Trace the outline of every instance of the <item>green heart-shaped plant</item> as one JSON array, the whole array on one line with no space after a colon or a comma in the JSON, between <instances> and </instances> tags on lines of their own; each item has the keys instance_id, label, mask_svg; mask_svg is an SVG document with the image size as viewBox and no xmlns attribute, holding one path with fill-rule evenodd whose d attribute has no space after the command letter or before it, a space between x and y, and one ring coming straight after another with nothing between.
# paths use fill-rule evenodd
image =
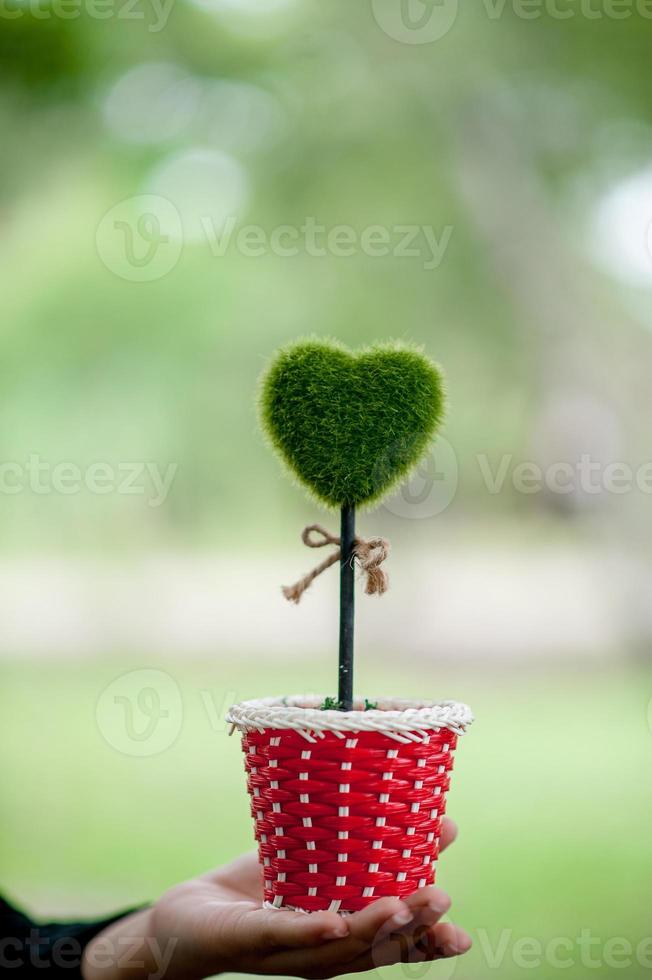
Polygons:
<instances>
[{"instance_id":1,"label":"green heart-shaped plant","mask_svg":"<svg viewBox=\"0 0 652 980\"><path fill-rule=\"evenodd\" d=\"M444 386L440 368L416 347L397 342L376 345L353 353L336 340L305 339L279 351L263 376L260 406L263 426L276 450L293 473L320 501L333 508L374 503L409 474L429 447L444 415Z\"/></svg>"}]
</instances>

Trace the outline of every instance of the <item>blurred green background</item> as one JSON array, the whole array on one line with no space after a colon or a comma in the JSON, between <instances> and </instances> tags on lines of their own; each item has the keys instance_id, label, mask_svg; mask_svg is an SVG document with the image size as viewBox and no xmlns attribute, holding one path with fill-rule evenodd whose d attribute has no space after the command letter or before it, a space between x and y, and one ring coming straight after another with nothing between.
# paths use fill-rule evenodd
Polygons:
<instances>
[{"instance_id":1,"label":"blurred green background","mask_svg":"<svg viewBox=\"0 0 652 980\"><path fill-rule=\"evenodd\" d=\"M256 430L255 381L273 348L302 334L335 335L353 346L396 336L418 341L445 366L451 406L444 436L408 487L362 521L362 531L390 536L392 591L380 603L359 601L358 693L455 697L472 705L478 722L460 745L448 810L462 827L459 844L441 860L440 879L476 946L459 964L394 968L395 977L556 976L555 941L578 976L647 975L651 953L614 954L619 936L636 947L648 934L651 717L650 510L652 111L647 84L652 23L644 3L606 0L462 5L416 0L180 0L95 3L90 0L5 0L0 13L0 372L0 605L2 889L39 915L88 914L148 900L170 885L252 846L239 747L225 736L224 706L236 698L311 690L334 692L337 583L323 580L297 610L284 608L277 588L310 567L297 538L303 523L327 519L281 472ZM175 705L172 734L158 743L131 739L104 706L107 690L132 697L136 731L147 731L151 704L138 701L143 671L155 671ZM521 954L521 939L542 943L541 963Z\"/></svg>"}]
</instances>

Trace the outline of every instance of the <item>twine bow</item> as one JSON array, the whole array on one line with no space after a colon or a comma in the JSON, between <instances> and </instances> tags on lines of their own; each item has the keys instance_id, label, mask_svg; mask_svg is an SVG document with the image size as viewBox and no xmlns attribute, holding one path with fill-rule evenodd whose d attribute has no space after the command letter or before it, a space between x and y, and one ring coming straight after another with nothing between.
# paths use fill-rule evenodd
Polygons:
<instances>
[{"instance_id":1,"label":"twine bow","mask_svg":"<svg viewBox=\"0 0 652 980\"><path fill-rule=\"evenodd\" d=\"M390 544L386 539L378 537L367 540L357 537L354 541L353 556L359 563L366 576L365 592L369 595L381 595L386 592L389 586L388 574L381 566L389 554ZM341 540L318 524L305 527L301 536L304 545L311 548L318 548L330 545L337 546L337 550L330 555L292 586L284 586L282 590L286 599L295 603L299 602L304 592L319 575L341 559Z\"/></svg>"}]
</instances>

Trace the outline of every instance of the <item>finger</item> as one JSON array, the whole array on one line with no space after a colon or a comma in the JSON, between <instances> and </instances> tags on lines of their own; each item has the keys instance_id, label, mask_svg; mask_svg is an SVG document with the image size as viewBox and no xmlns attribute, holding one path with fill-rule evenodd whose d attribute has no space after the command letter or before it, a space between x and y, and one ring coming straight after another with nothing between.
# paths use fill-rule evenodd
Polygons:
<instances>
[{"instance_id":1,"label":"finger","mask_svg":"<svg viewBox=\"0 0 652 980\"><path fill-rule=\"evenodd\" d=\"M397 930L413 920L413 913L400 899L387 897L380 899L360 911L341 919L348 927L349 935L310 949L309 958L306 950L294 950L280 951L266 959L266 972L276 972L303 976L309 968L311 975L330 975L346 972L348 963L369 949L378 938ZM314 913L304 917L312 920Z\"/></svg>"},{"instance_id":2,"label":"finger","mask_svg":"<svg viewBox=\"0 0 652 980\"><path fill-rule=\"evenodd\" d=\"M403 932L392 936L363 954L347 965L347 972L359 972L371 970L401 962L426 962L462 954L470 948L471 940L464 930L449 923L441 923L429 928L420 927L412 932Z\"/></svg>"},{"instance_id":3,"label":"finger","mask_svg":"<svg viewBox=\"0 0 652 980\"><path fill-rule=\"evenodd\" d=\"M405 902L397 898L387 898L380 899L348 917L351 944L356 943L363 946L369 945L376 941L379 936L401 928L409 923L413 917L413 913Z\"/></svg>"},{"instance_id":4,"label":"finger","mask_svg":"<svg viewBox=\"0 0 652 980\"><path fill-rule=\"evenodd\" d=\"M435 938L438 934L433 931L440 919L450 907L451 903L449 896L440 889L432 886L421 889L404 901L412 916L409 922L397 929L382 928L368 952L364 951L360 954L362 962L371 964L365 968L396 962L435 958L444 954L436 946ZM444 932L443 937L453 942L455 938L454 934L448 935Z\"/></svg>"},{"instance_id":5,"label":"finger","mask_svg":"<svg viewBox=\"0 0 652 980\"><path fill-rule=\"evenodd\" d=\"M389 934L381 934L372 948L372 955L374 950L394 940L399 940L401 948L405 947L406 942L410 945L417 945L420 949L426 941L429 935L435 935L433 930L450 904L448 896L440 892L434 900L412 908L413 916L412 920L402 928Z\"/></svg>"},{"instance_id":6,"label":"finger","mask_svg":"<svg viewBox=\"0 0 652 980\"><path fill-rule=\"evenodd\" d=\"M441 826L440 845L440 852L446 849L456 838L458 834L458 828L456 823L451 819L447 817L443 817Z\"/></svg>"},{"instance_id":7,"label":"finger","mask_svg":"<svg viewBox=\"0 0 652 980\"><path fill-rule=\"evenodd\" d=\"M309 947L349 936L349 927L346 919L333 912L317 912L309 914L282 910L264 910L251 911L241 924L245 930L250 930L249 943L254 942L259 949Z\"/></svg>"},{"instance_id":8,"label":"finger","mask_svg":"<svg viewBox=\"0 0 652 980\"><path fill-rule=\"evenodd\" d=\"M340 941L316 951L315 955L320 963L343 963L359 955L372 946L381 942L388 936L401 930L408 931L413 928L433 925L449 909L451 902L447 894L434 886L422 889L409 899L402 901L397 898L382 898L363 909L340 920L348 927L348 936Z\"/></svg>"},{"instance_id":9,"label":"finger","mask_svg":"<svg viewBox=\"0 0 652 980\"><path fill-rule=\"evenodd\" d=\"M464 929L451 923L439 923L429 931L433 935L436 947L441 953L441 955L446 957L464 954L472 947L472 939Z\"/></svg>"},{"instance_id":10,"label":"finger","mask_svg":"<svg viewBox=\"0 0 652 980\"><path fill-rule=\"evenodd\" d=\"M451 899L445 892L436 886L426 886L418 890L404 900L406 905L414 912L418 909L426 907L430 908L436 913L436 917L431 921L435 921L449 910L451 905Z\"/></svg>"}]
</instances>

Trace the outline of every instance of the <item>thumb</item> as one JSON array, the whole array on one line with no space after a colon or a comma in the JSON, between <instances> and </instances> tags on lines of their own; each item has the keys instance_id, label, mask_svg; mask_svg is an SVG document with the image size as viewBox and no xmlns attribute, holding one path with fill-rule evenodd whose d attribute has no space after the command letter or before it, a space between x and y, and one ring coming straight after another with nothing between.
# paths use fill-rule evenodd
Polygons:
<instances>
[{"instance_id":1,"label":"thumb","mask_svg":"<svg viewBox=\"0 0 652 980\"><path fill-rule=\"evenodd\" d=\"M261 950L312 946L335 939L347 937L349 930L347 921L334 912L317 912L309 914L284 910L259 909L249 912L241 923L248 946L254 945Z\"/></svg>"}]
</instances>

